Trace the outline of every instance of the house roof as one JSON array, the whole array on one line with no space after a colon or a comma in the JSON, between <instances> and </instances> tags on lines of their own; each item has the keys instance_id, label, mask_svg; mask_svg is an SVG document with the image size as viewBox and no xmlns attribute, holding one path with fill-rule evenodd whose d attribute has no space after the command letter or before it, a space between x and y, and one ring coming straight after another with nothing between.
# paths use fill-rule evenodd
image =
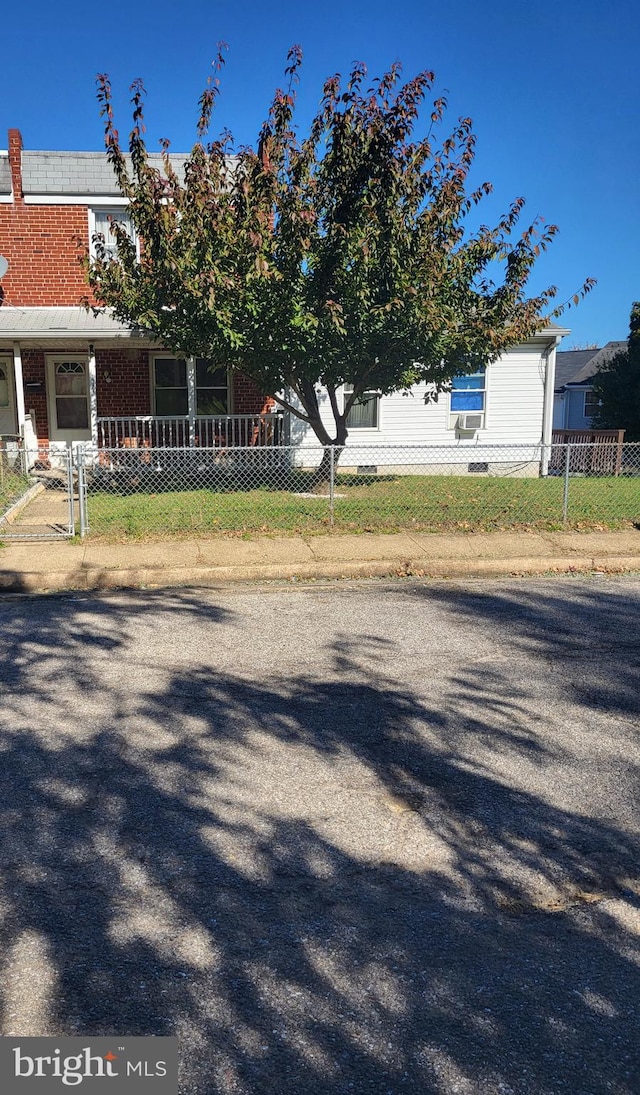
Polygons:
<instances>
[{"instance_id":1,"label":"house roof","mask_svg":"<svg viewBox=\"0 0 640 1095\"><path fill-rule=\"evenodd\" d=\"M10 195L12 191L11 171L8 156L6 152L0 152L0 195Z\"/></svg>"},{"instance_id":2,"label":"house roof","mask_svg":"<svg viewBox=\"0 0 640 1095\"><path fill-rule=\"evenodd\" d=\"M88 311L81 307L25 308L2 306L0 310L0 342L19 341L25 345L30 341L34 341L39 345L48 342L64 341L66 347L69 340L95 341L107 339L142 339L149 342L151 337L142 329L125 325L114 319L111 313Z\"/></svg>"},{"instance_id":3,"label":"house roof","mask_svg":"<svg viewBox=\"0 0 640 1095\"><path fill-rule=\"evenodd\" d=\"M574 375L578 372L599 352L597 347L592 349L582 350L558 351L556 355L556 389L560 388L570 381Z\"/></svg>"},{"instance_id":4,"label":"house roof","mask_svg":"<svg viewBox=\"0 0 640 1095\"><path fill-rule=\"evenodd\" d=\"M100 197L122 197L121 192L117 184L113 170L104 152L60 151L34 151L22 150L22 184L25 197L45 195L66 195ZM170 155L170 163L180 178L184 178L184 164L188 153L174 153ZM162 168L162 158L159 153L149 153L150 166ZM130 157L126 156L129 171L131 167Z\"/></svg>"},{"instance_id":5,"label":"house roof","mask_svg":"<svg viewBox=\"0 0 640 1095\"><path fill-rule=\"evenodd\" d=\"M568 383L573 384L580 384L590 379L601 366L617 353L627 348L627 341L610 341L592 357L588 363L574 375Z\"/></svg>"},{"instance_id":6,"label":"house roof","mask_svg":"<svg viewBox=\"0 0 640 1095\"><path fill-rule=\"evenodd\" d=\"M555 390L559 391L569 385L579 385L587 383L604 363L615 354L625 349L627 345L627 341L611 341L601 348L592 348L587 350L559 351L556 356L556 377Z\"/></svg>"}]
</instances>

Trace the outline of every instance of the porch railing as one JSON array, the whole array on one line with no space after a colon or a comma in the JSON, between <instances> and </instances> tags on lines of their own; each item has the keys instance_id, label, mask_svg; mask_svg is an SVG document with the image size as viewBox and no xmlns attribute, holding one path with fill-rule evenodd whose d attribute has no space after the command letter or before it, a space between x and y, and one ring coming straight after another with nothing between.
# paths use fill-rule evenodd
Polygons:
<instances>
[{"instance_id":1,"label":"porch railing","mask_svg":"<svg viewBox=\"0 0 640 1095\"><path fill-rule=\"evenodd\" d=\"M277 413L266 413L254 415L233 415L200 417L192 421L186 416L159 417L147 416L99 417L97 421L98 436L97 441L99 447L108 449L121 447L182 448L192 447L215 448L264 446L278 446L284 443L284 415Z\"/></svg>"},{"instance_id":2,"label":"porch railing","mask_svg":"<svg viewBox=\"0 0 640 1095\"><path fill-rule=\"evenodd\" d=\"M552 432L552 457L549 467L550 474L558 474L566 471L570 474L579 474L620 475L622 468L622 458L625 430L584 429L584 430L558 429Z\"/></svg>"}]
</instances>

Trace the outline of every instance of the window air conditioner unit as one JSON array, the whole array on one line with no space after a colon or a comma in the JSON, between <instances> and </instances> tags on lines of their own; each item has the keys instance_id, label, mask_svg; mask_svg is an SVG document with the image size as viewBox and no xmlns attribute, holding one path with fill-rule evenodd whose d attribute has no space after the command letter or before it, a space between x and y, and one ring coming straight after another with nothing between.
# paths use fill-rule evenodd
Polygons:
<instances>
[{"instance_id":1,"label":"window air conditioner unit","mask_svg":"<svg viewBox=\"0 0 640 1095\"><path fill-rule=\"evenodd\" d=\"M484 424L484 414L481 412L461 414L458 417L458 421L457 426L459 430L465 431L474 432L482 428Z\"/></svg>"}]
</instances>

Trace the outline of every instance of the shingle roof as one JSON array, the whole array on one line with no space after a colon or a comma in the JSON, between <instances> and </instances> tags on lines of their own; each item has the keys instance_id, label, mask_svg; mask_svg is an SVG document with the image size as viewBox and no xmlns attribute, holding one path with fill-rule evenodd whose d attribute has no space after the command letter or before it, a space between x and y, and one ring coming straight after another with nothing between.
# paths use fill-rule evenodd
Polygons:
<instances>
[{"instance_id":1,"label":"shingle roof","mask_svg":"<svg viewBox=\"0 0 640 1095\"><path fill-rule=\"evenodd\" d=\"M12 188L11 174L10 165L7 154L0 154L0 195L7 195L11 194Z\"/></svg>"},{"instance_id":2,"label":"shingle roof","mask_svg":"<svg viewBox=\"0 0 640 1095\"><path fill-rule=\"evenodd\" d=\"M16 338L37 336L46 339L65 337L83 337L88 339L103 337L119 338L140 337L145 334L141 329L128 327L115 319L107 312L94 313L81 307L40 308L23 308L4 306L0 308L0 338Z\"/></svg>"},{"instance_id":3,"label":"shingle roof","mask_svg":"<svg viewBox=\"0 0 640 1095\"><path fill-rule=\"evenodd\" d=\"M569 382L578 371L580 371L599 351L597 347L592 349L582 350L558 351L556 355L556 369L555 384L556 390L562 387Z\"/></svg>"},{"instance_id":4,"label":"shingle roof","mask_svg":"<svg viewBox=\"0 0 640 1095\"><path fill-rule=\"evenodd\" d=\"M23 191L25 195L84 195L98 197L121 197L112 167L103 152L49 151L24 151L22 153L22 171ZM187 153L175 153L170 156L170 162L181 180ZM155 167L162 167L162 159L159 153L149 154L149 163Z\"/></svg>"},{"instance_id":5,"label":"shingle roof","mask_svg":"<svg viewBox=\"0 0 640 1095\"><path fill-rule=\"evenodd\" d=\"M577 385L586 383L606 361L614 355L627 347L627 341L611 341L601 348L595 348L587 350L563 351L557 353L555 387L556 391L567 385Z\"/></svg>"},{"instance_id":6,"label":"shingle roof","mask_svg":"<svg viewBox=\"0 0 640 1095\"><path fill-rule=\"evenodd\" d=\"M628 343L625 341L610 341L592 357L588 363L574 375L568 383L575 384L583 383L591 378L599 368L617 353L627 348Z\"/></svg>"}]
</instances>

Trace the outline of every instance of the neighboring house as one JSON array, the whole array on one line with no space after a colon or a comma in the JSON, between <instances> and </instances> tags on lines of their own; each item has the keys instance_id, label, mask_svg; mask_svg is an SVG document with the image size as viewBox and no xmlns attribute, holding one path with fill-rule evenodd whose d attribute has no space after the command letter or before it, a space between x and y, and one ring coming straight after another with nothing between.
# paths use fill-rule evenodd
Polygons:
<instances>
[{"instance_id":1,"label":"neighboring house","mask_svg":"<svg viewBox=\"0 0 640 1095\"><path fill-rule=\"evenodd\" d=\"M592 428L592 418L597 408L597 401L593 392L593 377L600 367L613 355L627 348L627 341L610 341L602 348L594 348L582 350L563 351L557 352L554 402L553 425L554 430L588 430Z\"/></svg>"},{"instance_id":2,"label":"neighboring house","mask_svg":"<svg viewBox=\"0 0 640 1095\"><path fill-rule=\"evenodd\" d=\"M9 130L9 150L0 154L0 252L9 262L0 284L0 436L35 434L42 445L65 446L70 441L91 441L105 447L145 444L194 445L275 445L290 439L304 448L318 442L295 417L291 422L244 376L222 370L212 371L205 360L177 360L142 329L125 327L106 314L95 314L79 307L87 291L78 259L77 239L89 243L95 232L108 233L109 216L127 221L126 203L120 196L104 152L24 151L19 130ZM551 324L523 345L513 348L481 372L454 380L452 392L425 405L425 387L384 397L373 391L351 410L349 447L362 443L439 445L463 450L479 444L516 445L551 441L556 348L567 330ZM178 170L185 156L173 155Z\"/></svg>"},{"instance_id":3,"label":"neighboring house","mask_svg":"<svg viewBox=\"0 0 640 1095\"><path fill-rule=\"evenodd\" d=\"M255 443L282 439L283 416L272 414L273 401L262 396L253 381L225 370L211 371L203 360L178 361L143 330L126 327L104 314L97 315L79 306L87 291L79 261L78 239L89 244L95 232L108 232L108 215L127 221L127 212L104 153L24 151L18 130L9 130L9 152L0 153L0 252L9 265L0 282L0 436L21 435L29 423L41 443L66 446L68 441L92 441L115 446L131 438L169 444Z\"/></svg>"}]
</instances>

